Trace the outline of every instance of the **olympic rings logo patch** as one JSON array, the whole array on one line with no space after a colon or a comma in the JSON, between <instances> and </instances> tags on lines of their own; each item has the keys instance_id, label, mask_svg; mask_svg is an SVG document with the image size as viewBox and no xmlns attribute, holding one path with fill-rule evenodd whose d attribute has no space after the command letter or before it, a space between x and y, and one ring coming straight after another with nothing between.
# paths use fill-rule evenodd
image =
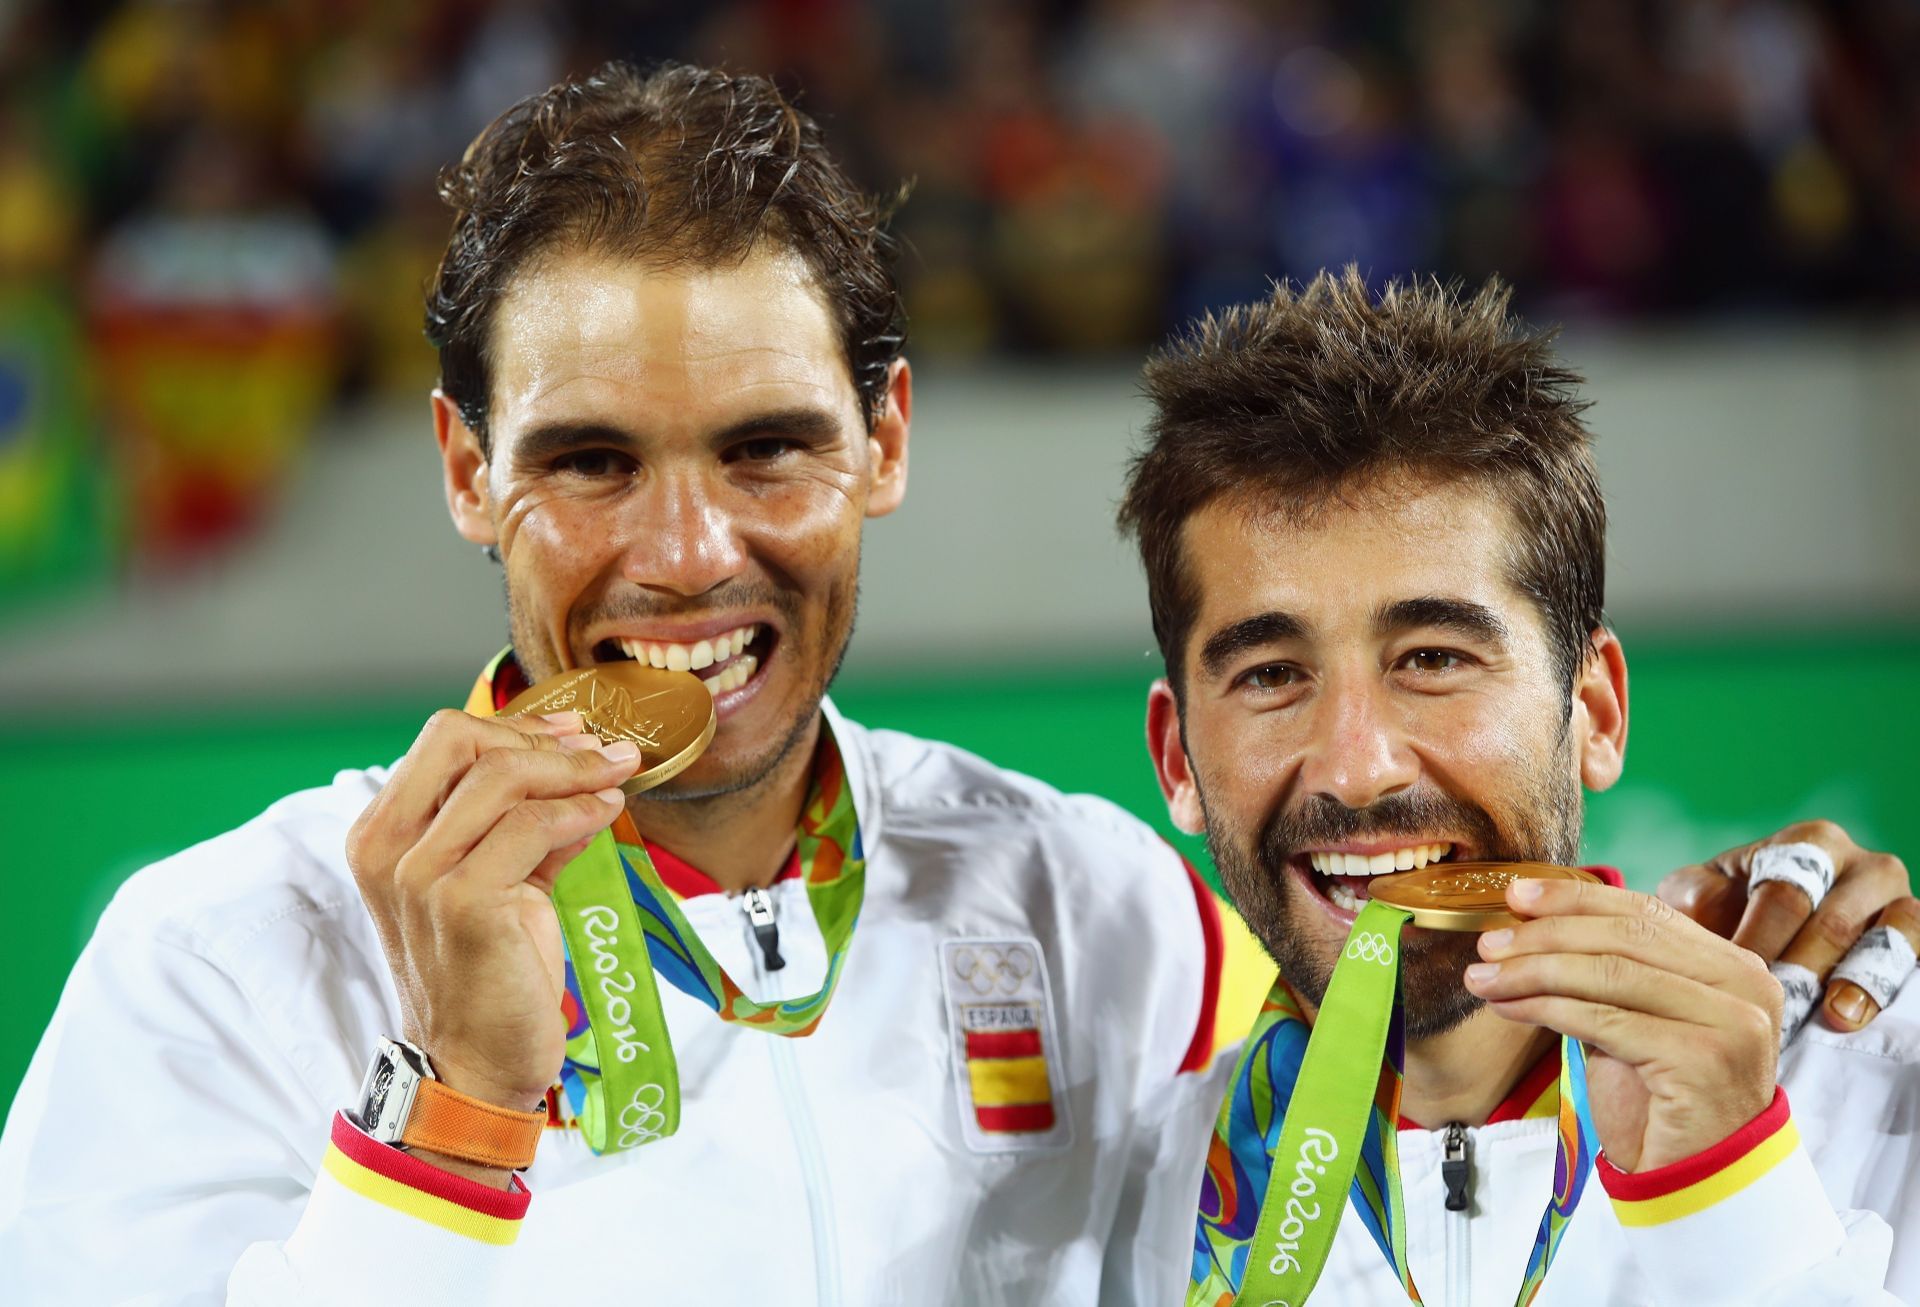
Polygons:
<instances>
[{"instance_id":1,"label":"olympic rings logo patch","mask_svg":"<svg viewBox=\"0 0 1920 1307\"><path fill-rule=\"evenodd\" d=\"M979 995L986 996L998 991L1010 997L1019 992L1023 984L1035 971L1035 959L1027 948L1015 945L1004 949L989 947L966 947L953 952L952 961L956 977Z\"/></svg>"},{"instance_id":2,"label":"olympic rings logo patch","mask_svg":"<svg viewBox=\"0 0 1920 1307\"><path fill-rule=\"evenodd\" d=\"M662 1109L665 1096L664 1087L656 1082L640 1086L619 1116L618 1122L622 1129L618 1144L621 1149L634 1147L661 1138L666 1119Z\"/></svg>"},{"instance_id":3,"label":"olympic rings logo patch","mask_svg":"<svg viewBox=\"0 0 1920 1307\"><path fill-rule=\"evenodd\" d=\"M1349 959L1378 963L1383 966L1392 966L1396 957L1394 946L1383 934L1376 932L1363 932L1350 938L1342 955Z\"/></svg>"}]
</instances>

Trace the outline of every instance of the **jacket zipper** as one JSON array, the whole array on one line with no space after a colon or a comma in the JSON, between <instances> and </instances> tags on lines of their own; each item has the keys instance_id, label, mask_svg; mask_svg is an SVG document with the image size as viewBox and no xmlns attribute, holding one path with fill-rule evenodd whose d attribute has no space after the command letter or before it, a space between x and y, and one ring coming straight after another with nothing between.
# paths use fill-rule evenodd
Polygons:
<instances>
[{"instance_id":1,"label":"jacket zipper","mask_svg":"<svg viewBox=\"0 0 1920 1307\"><path fill-rule=\"evenodd\" d=\"M1448 1307L1465 1307L1472 1302L1470 1263L1470 1212L1473 1177L1469 1137L1465 1125L1455 1122L1445 1126L1443 1149L1442 1174L1445 1191L1446 1258L1448 1270Z\"/></svg>"},{"instance_id":2,"label":"jacket zipper","mask_svg":"<svg viewBox=\"0 0 1920 1307\"><path fill-rule=\"evenodd\" d=\"M818 1307L837 1307L841 1300L837 1232L824 1154L799 1074L792 1042L787 1037L775 1036L768 1040L774 1073L800 1163L809 1214ZM783 969L785 964L778 951L778 928L772 897L756 887L743 894L743 908L761 954L755 971L769 974ZM784 983L773 981L756 989L774 998L786 998Z\"/></svg>"},{"instance_id":3,"label":"jacket zipper","mask_svg":"<svg viewBox=\"0 0 1920 1307\"><path fill-rule=\"evenodd\" d=\"M740 901L761 951L766 971L775 972L782 970L786 964L779 951L779 935L772 897L762 888L754 887L748 889L741 897Z\"/></svg>"}]
</instances>

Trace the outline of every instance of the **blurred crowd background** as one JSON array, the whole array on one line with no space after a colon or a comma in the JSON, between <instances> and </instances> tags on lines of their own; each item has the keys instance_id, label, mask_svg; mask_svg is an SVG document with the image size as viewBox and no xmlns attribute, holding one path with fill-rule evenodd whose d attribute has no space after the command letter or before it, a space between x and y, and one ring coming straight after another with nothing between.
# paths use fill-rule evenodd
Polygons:
<instances>
[{"instance_id":1,"label":"blurred crowd background","mask_svg":"<svg viewBox=\"0 0 1920 1307\"><path fill-rule=\"evenodd\" d=\"M98 910L128 873L343 767L389 761L504 641L498 571L447 529L425 411L437 361L421 336L421 294L449 227L433 179L509 103L609 58L690 60L772 75L822 121L835 150L873 190L911 189L897 217L917 395L909 503L868 534L859 634L836 696L856 717L957 742L1063 786L1109 795L1170 834L1139 744L1141 688L1155 671L1136 566L1110 526L1122 465L1142 417L1133 381L1143 350L1188 316L1351 261L1371 276L1506 277L1531 320L1566 323L1565 354L1587 375L1611 516L1610 607L1634 658L1634 739L1627 782L1590 805L1588 852L1647 889L1670 867L1816 814L1920 866L1910 742L1920 731L1920 27L1917 0L740 0L0 0L0 849L10 935L0 953L0 1105L4 1103Z\"/></svg>"},{"instance_id":2,"label":"blurred crowd background","mask_svg":"<svg viewBox=\"0 0 1920 1307\"><path fill-rule=\"evenodd\" d=\"M140 0L115 4L15 0L0 7L0 332L0 469L12 594L49 575L108 565L109 538L152 565L227 546L268 512L297 447L329 402L369 393L419 393L435 367L420 337L420 292L448 226L431 179L510 100L611 57L678 57L773 73L824 121L841 156L874 188L913 187L898 220L916 355L1133 355L1196 310L1256 295L1269 278L1355 261L1377 278L1412 271L1512 281L1527 311L1552 320L1905 309L1920 303L1920 9L1908 0L1568 0L1313 3L1307 0L765 0L734 4L489 0Z\"/></svg>"}]
</instances>

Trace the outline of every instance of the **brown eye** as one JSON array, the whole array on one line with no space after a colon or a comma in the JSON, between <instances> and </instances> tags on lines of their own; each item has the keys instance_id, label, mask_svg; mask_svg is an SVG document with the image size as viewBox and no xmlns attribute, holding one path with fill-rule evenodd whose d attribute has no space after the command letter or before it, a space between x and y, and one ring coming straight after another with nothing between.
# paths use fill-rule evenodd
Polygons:
<instances>
[{"instance_id":1,"label":"brown eye","mask_svg":"<svg viewBox=\"0 0 1920 1307\"><path fill-rule=\"evenodd\" d=\"M1284 663L1257 667L1243 674L1240 679L1242 684L1258 690L1273 690L1287 687L1297 683L1300 675L1296 669Z\"/></svg>"},{"instance_id":2,"label":"brown eye","mask_svg":"<svg viewBox=\"0 0 1920 1307\"><path fill-rule=\"evenodd\" d=\"M1455 654L1444 650L1427 649L1415 651L1408 657L1407 662L1414 670L1430 673L1445 672L1460 664L1462 660Z\"/></svg>"},{"instance_id":3,"label":"brown eye","mask_svg":"<svg viewBox=\"0 0 1920 1307\"><path fill-rule=\"evenodd\" d=\"M775 460L795 447L794 442L786 439L768 437L744 442L734 447L733 453L738 460L749 462L769 462Z\"/></svg>"},{"instance_id":4,"label":"brown eye","mask_svg":"<svg viewBox=\"0 0 1920 1307\"><path fill-rule=\"evenodd\" d=\"M556 471L585 478L597 478L615 475L626 475L632 468L631 460L615 451L603 449L587 449L570 452L557 458L553 465Z\"/></svg>"}]
</instances>

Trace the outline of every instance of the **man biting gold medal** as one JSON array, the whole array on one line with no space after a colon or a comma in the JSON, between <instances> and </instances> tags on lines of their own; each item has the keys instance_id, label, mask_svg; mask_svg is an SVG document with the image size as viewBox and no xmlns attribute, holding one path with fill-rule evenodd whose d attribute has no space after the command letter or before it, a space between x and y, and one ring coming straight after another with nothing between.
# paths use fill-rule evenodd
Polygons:
<instances>
[{"instance_id":1,"label":"man biting gold medal","mask_svg":"<svg viewBox=\"0 0 1920 1307\"><path fill-rule=\"evenodd\" d=\"M1780 1059L1782 988L1757 957L1606 873L1577 872L1584 789L1605 790L1622 774L1628 729L1627 657L1603 618L1605 513L1575 377L1511 318L1497 286L1466 298L1432 284L1395 285L1376 297L1352 270L1206 319L1158 353L1144 374L1155 412L1120 515L1139 541L1166 673L1148 698L1148 743L1171 814L1183 829L1205 833L1229 895L1279 967L1220 1111L1200 1193L1189 1307L1279 1302L1496 1304L1888 1302L1920 1296L1920 1148L1909 1120L1920 1082L1920 991L1895 992L1913 955L1893 945L1857 975L1884 1011L1867 1035L1810 1027ZM1792 889L1813 899L1826 889L1813 858ZM1904 943L1920 936L1905 906L1883 924Z\"/></svg>"}]
</instances>

